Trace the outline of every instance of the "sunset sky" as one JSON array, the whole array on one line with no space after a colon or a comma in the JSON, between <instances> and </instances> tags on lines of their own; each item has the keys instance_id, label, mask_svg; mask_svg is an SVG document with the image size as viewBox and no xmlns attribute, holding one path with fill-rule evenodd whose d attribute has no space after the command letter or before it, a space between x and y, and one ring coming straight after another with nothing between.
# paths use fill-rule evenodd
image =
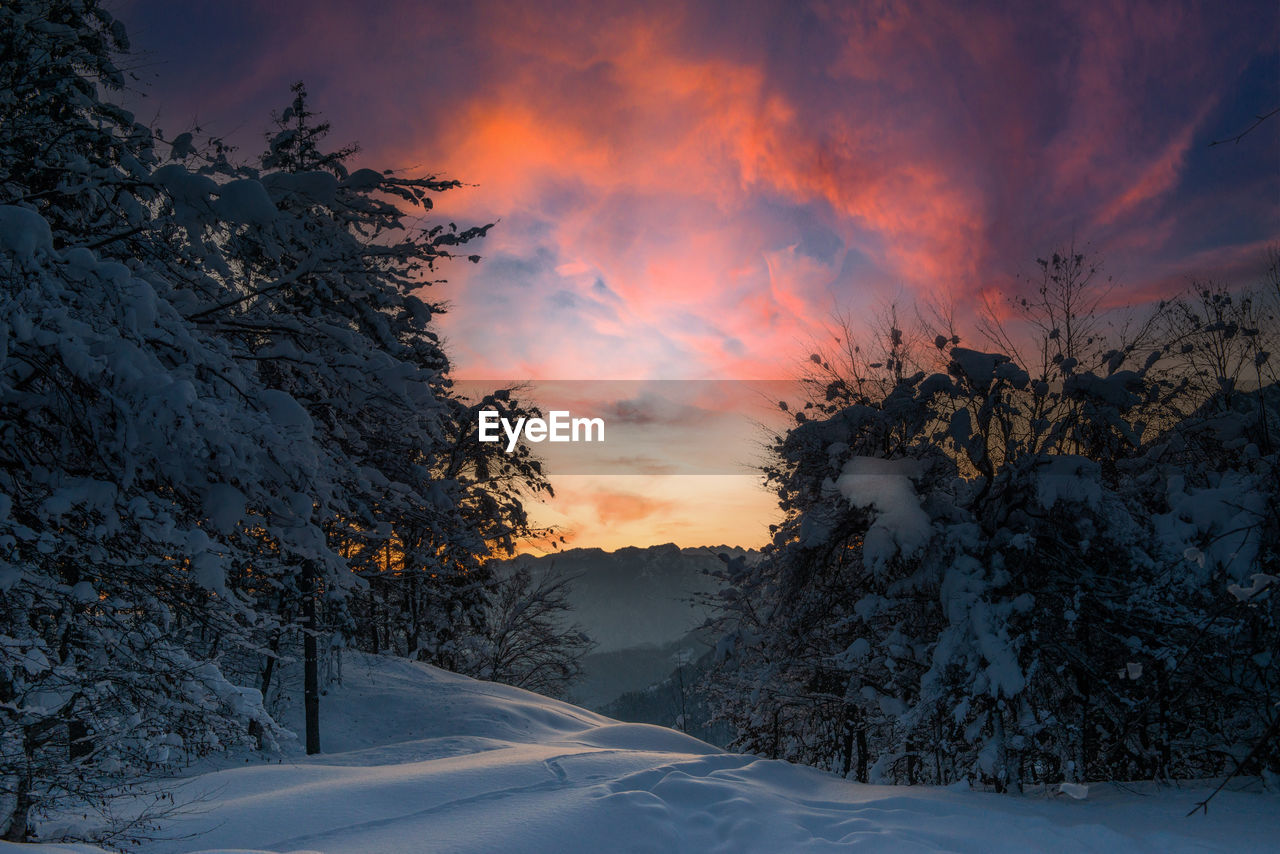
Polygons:
<instances>
[{"instance_id":1,"label":"sunset sky","mask_svg":"<svg viewBox=\"0 0 1280 854\"><path fill-rule=\"evenodd\" d=\"M498 221L479 248L483 262L445 270L450 313L441 321L459 377L502 380L756 380L791 377L835 312L867 319L891 301L942 300L966 316L983 297L1014 292L1039 255L1072 240L1097 252L1116 283L1114 301L1139 304L1184 290L1192 276L1246 285L1261 273L1265 248L1280 240L1280 117L1264 123L1237 144L1207 145L1249 127L1254 116L1280 106L1280 7L1272 0L1254 3L664 3L196 2L121 0L113 6L129 27L140 81L129 105L173 135L198 125L256 155L271 112L287 105L289 83L301 79L333 126L334 143L360 142L359 165L440 174L476 185L438 199L438 216L464 224ZM773 501L750 474L656 474L559 475L557 500L538 516L566 527L573 545L764 543ZM757 441L740 441L744 471L761 452Z\"/></svg>"}]
</instances>

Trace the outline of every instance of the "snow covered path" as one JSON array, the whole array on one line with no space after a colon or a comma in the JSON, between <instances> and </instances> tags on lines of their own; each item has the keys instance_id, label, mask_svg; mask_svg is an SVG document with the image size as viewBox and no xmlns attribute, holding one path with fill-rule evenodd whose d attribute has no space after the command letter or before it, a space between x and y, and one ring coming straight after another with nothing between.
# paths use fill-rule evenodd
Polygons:
<instances>
[{"instance_id":1,"label":"snow covered path","mask_svg":"<svg viewBox=\"0 0 1280 854\"><path fill-rule=\"evenodd\" d=\"M941 789L862 786L795 765L730 754L668 729L615 722L583 710L505 686L484 683L402 660L348 654L345 682L322 700L326 755L231 767L187 779L177 799L201 798L200 813L164 825L172 839L145 844L148 853L244 850L354 854L572 852L908 852L1280 852L1280 800L1273 795L1226 792L1213 802L1209 816L1183 817L1204 790L1149 789L1143 794L1096 786L1084 802L1061 797L1013 797Z\"/></svg>"}]
</instances>

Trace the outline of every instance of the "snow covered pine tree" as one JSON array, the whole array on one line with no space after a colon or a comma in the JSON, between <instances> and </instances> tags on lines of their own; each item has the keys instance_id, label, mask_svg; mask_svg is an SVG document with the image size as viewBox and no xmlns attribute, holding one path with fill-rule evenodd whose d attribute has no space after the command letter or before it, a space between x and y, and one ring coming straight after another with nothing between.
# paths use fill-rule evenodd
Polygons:
<instances>
[{"instance_id":1,"label":"snow covered pine tree","mask_svg":"<svg viewBox=\"0 0 1280 854\"><path fill-rule=\"evenodd\" d=\"M99 98L100 90L124 83L110 56L126 46L123 28L94 2L18 2L0 6L0 78L0 358L0 778L4 779L4 838L20 841L31 832L34 818L69 798L86 808L109 807L109 795L174 761L242 738L249 720L277 733L254 693L232 686L218 668L210 637L235 630L240 618L235 602L217 595L224 552L206 530L203 499L224 478L223 460L238 459L251 469L270 455L262 418L226 395L237 369L213 342L192 334L172 300L172 289L141 261L119 263L108 256L121 238L140 235L150 222L145 185L154 161L151 133Z\"/></svg>"},{"instance_id":2,"label":"snow covered pine tree","mask_svg":"<svg viewBox=\"0 0 1280 854\"><path fill-rule=\"evenodd\" d=\"M307 747L318 750L319 647L349 628L349 599L362 585L351 560L407 530L427 532L424 563L452 549L451 566L470 565L494 543L509 542L526 523L518 498L526 474L541 483L535 460L516 461L500 487L486 492L483 479L450 467L472 412L448 390L447 361L429 324L435 308L418 297L438 261L488 228L405 230L400 206L430 209L431 196L457 183L346 168L352 150L320 151L323 134L298 86L257 166L236 166L221 144L202 155L189 133L157 146L157 135L103 97L126 82L113 57L128 47L124 29L95 0L20 0L0 6L0 459L0 769L5 839L26 839L40 815L69 803L108 810L114 793L183 759L239 742L269 744L283 735L262 704L284 642L302 638L307 674ZM100 828L67 832L85 838L130 830L109 820Z\"/></svg>"}]
</instances>

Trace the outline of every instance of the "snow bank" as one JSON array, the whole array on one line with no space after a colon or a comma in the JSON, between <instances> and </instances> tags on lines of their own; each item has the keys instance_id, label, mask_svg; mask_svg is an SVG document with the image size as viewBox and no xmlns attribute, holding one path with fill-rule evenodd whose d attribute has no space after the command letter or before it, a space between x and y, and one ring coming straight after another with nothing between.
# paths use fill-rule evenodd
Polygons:
<instances>
[{"instance_id":1,"label":"snow bank","mask_svg":"<svg viewBox=\"0 0 1280 854\"><path fill-rule=\"evenodd\" d=\"M1274 796L1224 791L1205 816L1183 817L1208 789L1132 789L1093 784L1085 801L1061 794L1056 786L1036 796L1016 797L956 790L857 785L809 768L728 753L671 730L616 721L514 688L480 682L412 662L347 653L343 684L330 689L321 706L325 756L261 759L199 774L182 782L177 799L203 799L186 818L163 821L161 832L171 838L143 844L142 852L312 851L330 854L544 852L686 852L700 854L863 851L872 852L1241 852L1273 850L1280 833L1280 813ZM0 854L84 854L95 849L69 846L0 846Z\"/></svg>"}]
</instances>

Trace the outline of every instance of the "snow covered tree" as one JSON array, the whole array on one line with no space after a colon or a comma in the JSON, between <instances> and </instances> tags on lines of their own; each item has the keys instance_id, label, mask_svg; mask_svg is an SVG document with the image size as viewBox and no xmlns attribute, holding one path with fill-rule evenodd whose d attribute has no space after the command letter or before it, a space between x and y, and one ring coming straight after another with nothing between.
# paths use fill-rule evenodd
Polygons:
<instances>
[{"instance_id":1,"label":"snow covered tree","mask_svg":"<svg viewBox=\"0 0 1280 854\"><path fill-rule=\"evenodd\" d=\"M86 245L95 249L121 236L135 233L145 222L145 211L131 191L148 175L155 158L151 131L101 95L122 89L127 77L116 61L120 52L129 49L125 27L96 0L15 0L0 7L0 76L0 190L5 204L25 204L40 212L51 226L55 246Z\"/></svg>"},{"instance_id":2,"label":"snow covered tree","mask_svg":"<svg viewBox=\"0 0 1280 854\"><path fill-rule=\"evenodd\" d=\"M1156 338L1160 316L1109 342L1096 317L1087 316L1092 268L1080 254L1060 253L1043 262L1039 302L1025 302L1035 360L962 348L953 330L934 336L947 373L908 375L903 366L927 363L926 354L903 352L904 334L890 327L875 360L846 342L844 369L816 354L824 389L800 411L766 472L787 515L760 565L729 567L717 678L721 717L737 727L741 747L875 780L948 782L969 778L1004 790L1024 782L1219 774L1243 750L1259 770L1257 739L1271 730L1275 695L1268 650L1278 640L1269 599L1252 601L1269 589L1275 532L1273 456L1263 452L1269 407L1255 396L1236 404L1216 435L1222 451L1195 460L1172 453L1206 431L1185 414L1197 386L1176 359L1198 345L1233 369L1244 362L1220 357L1229 326L1213 318L1177 340ZM1216 413L1233 382L1227 376L1202 378L1217 392L1201 406ZM988 339L1013 345L1024 339L992 326ZM1237 608L1228 590L1250 601Z\"/></svg>"},{"instance_id":3,"label":"snow covered tree","mask_svg":"<svg viewBox=\"0 0 1280 854\"><path fill-rule=\"evenodd\" d=\"M510 419L539 414L519 401L517 389L497 389L472 402L450 392L450 418L442 424L444 439L431 459L423 459L438 493L446 498L453 511L453 527L392 522L393 535L383 543L352 556L352 565L369 584L368 593L355 603L366 629L355 636L363 649L375 652L385 649L464 673L474 674L471 653L474 643L484 636L491 614L489 597L495 582L487 558L511 553L519 540L538 534L530 522L523 502L550 490L538 460L524 447L509 455L495 445L476 441L478 411L491 409Z\"/></svg>"},{"instance_id":4,"label":"snow covered tree","mask_svg":"<svg viewBox=\"0 0 1280 854\"><path fill-rule=\"evenodd\" d=\"M942 479L953 465L931 445L929 399L950 384L948 378L916 375L888 385L891 390L879 401L868 396L862 383L851 404L839 406L853 384L831 388L831 417L819 419L800 413L802 420L778 445L778 464L767 471L787 515L759 564L733 563L726 569L724 599L730 634L720 647L720 693L728 719L738 728L741 747L771 756L805 762L866 779L869 731L895 727L896 716L916 700L921 650L899 629L902 621L936 620L919 588L930 586L913 560L921 538L929 538L931 520L920 510L910 478ZM851 504L842 493L842 485L867 477L886 487L878 503Z\"/></svg>"},{"instance_id":5,"label":"snow covered tree","mask_svg":"<svg viewBox=\"0 0 1280 854\"><path fill-rule=\"evenodd\" d=\"M185 316L195 327L222 340L278 405L274 410L312 447L314 458L292 494L284 520L268 507L262 527L274 533L282 523L324 533L305 542L267 544L267 562L255 567L254 584L274 601L263 608L301 622L308 712L308 750L317 750L318 638L348 625L347 602L361 578L349 569L378 564L370 556L396 554L411 619L412 655L419 647L421 588L434 604L445 590L475 586L465 575L495 541L509 538L524 516L511 494L462 476L454 463L471 411L449 393L448 362L429 323L438 308L420 297L439 261L489 228L432 227L419 233L405 229L403 205L431 208L431 195L459 186L456 181L400 177L363 168L350 173L346 164L355 149L322 150L328 127L311 112L304 89L298 84L256 167L234 167L223 157L200 158L185 140L175 140L172 154L181 161L157 169L173 240L186 245L190 269L173 271L191 282L191 292L227 295L193 304ZM274 573L277 581L263 588L262 573Z\"/></svg>"},{"instance_id":6,"label":"snow covered tree","mask_svg":"<svg viewBox=\"0 0 1280 854\"><path fill-rule=\"evenodd\" d=\"M225 382L236 382L236 369L219 349L187 329L166 285L141 264L116 264L100 254L123 232L147 224L145 195L133 195L154 161L150 133L101 99L101 88L121 85L111 52L126 43L123 28L94 2L18 2L1 8L0 161L4 162L0 216L0 573L3 649L0 658L0 758L6 839L21 839L31 832L33 819L64 795L94 807L121 784L175 760L237 741L252 720L271 738L278 731L253 694L231 685L217 666L217 635L236 632L245 614L221 593L223 550L208 519L222 460L238 458L267 474L273 445L267 420L226 401Z\"/></svg>"},{"instance_id":7,"label":"snow covered tree","mask_svg":"<svg viewBox=\"0 0 1280 854\"><path fill-rule=\"evenodd\" d=\"M213 346L187 333L178 314L153 283L82 248L55 250L49 223L27 207L0 206L4 358L0 359L0 496L0 607L5 617L0 689L4 697L4 774L15 796L7 835L22 838L30 811L61 790L81 797L110 787L109 781L160 765L176 746L197 753L234 740L251 719L273 732L256 698L229 685L212 660L217 654L214 635L236 632L244 613L226 598L222 578L224 554L206 502L217 503L221 459L236 459L271 470L269 421L225 404L219 377L235 375L235 367ZM114 777L98 778L94 769L118 769Z\"/></svg>"},{"instance_id":8,"label":"snow covered tree","mask_svg":"<svg viewBox=\"0 0 1280 854\"><path fill-rule=\"evenodd\" d=\"M346 168L352 150L321 151L323 132L299 87L256 166L236 166L223 145L201 155L189 133L171 139L161 163L153 133L104 98L124 82L114 57L128 45L124 29L93 0L22 0L0 6L0 422L0 827L6 839L28 838L41 815L60 804L107 807L121 787L185 759L239 743L273 744L284 736L262 703L286 644L300 638L307 666L308 748L318 749L318 661L323 640L350 627L350 599L363 586L352 560L413 530L426 544L414 558L467 567L526 527L519 488L542 484L535 460L474 464L495 476L466 475L458 441L473 413L449 391L447 360L429 323L437 308L418 295L433 279L434 265L488 228L406 230L402 207L429 209L432 195L457 183Z\"/></svg>"}]
</instances>

